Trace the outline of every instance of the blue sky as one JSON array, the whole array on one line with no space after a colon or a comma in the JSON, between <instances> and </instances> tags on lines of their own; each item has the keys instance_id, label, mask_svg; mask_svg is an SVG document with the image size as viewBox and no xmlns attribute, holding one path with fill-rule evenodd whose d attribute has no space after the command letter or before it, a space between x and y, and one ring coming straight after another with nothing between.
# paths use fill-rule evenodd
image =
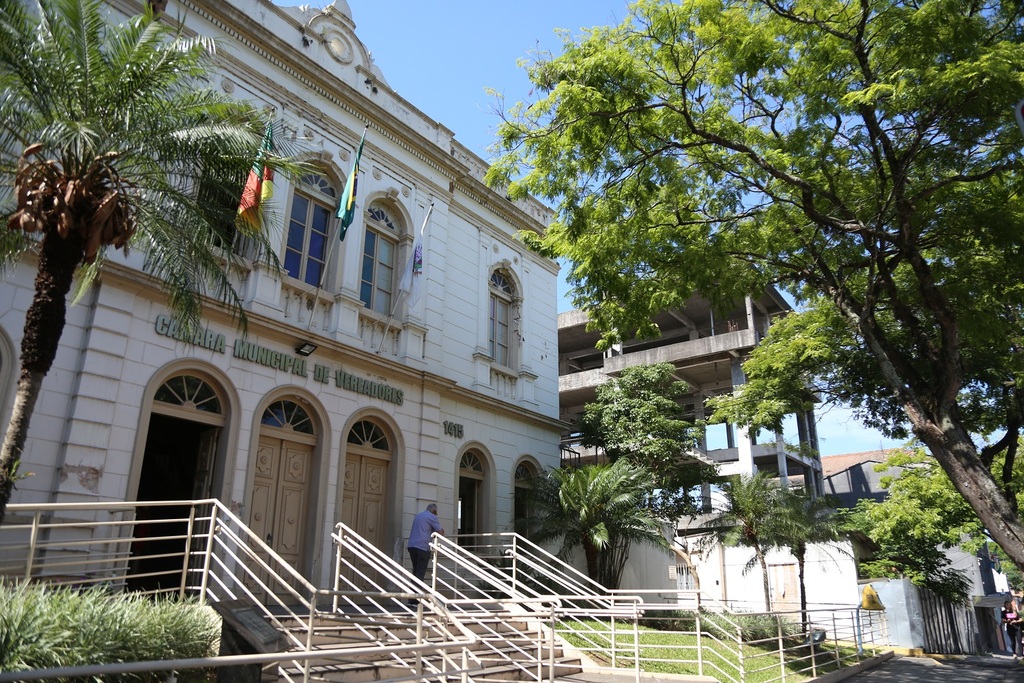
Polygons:
<instances>
[{"instance_id":1,"label":"blue sky","mask_svg":"<svg viewBox=\"0 0 1024 683\"><path fill-rule=\"evenodd\" d=\"M559 53L562 42L555 29L566 29L577 36L582 28L621 23L628 15L626 0L520 0L513 2L494 0L348 0L357 35L370 52L391 88L423 112L453 131L457 140L484 159L490 158L487 148L492 142L499 119L494 112L497 105L487 88L503 93L507 106L530 97L530 83L517 61L538 50ZM865 451L897 445L854 421L846 409L831 409L819 415L820 448L825 455ZM564 280L559 281L559 311L570 310ZM325 6L328 2L277 0L277 4Z\"/></svg>"}]
</instances>

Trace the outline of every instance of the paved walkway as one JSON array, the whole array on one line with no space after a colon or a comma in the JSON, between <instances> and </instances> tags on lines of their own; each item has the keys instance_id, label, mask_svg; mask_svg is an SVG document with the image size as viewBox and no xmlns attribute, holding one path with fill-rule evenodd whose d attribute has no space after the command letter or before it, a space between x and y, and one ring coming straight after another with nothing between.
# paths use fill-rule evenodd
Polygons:
<instances>
[{"instance_id":1,"label":"paved walkway","mask_svg":"<svg viewBox=\"0 0 1024 683\"><path fill-rule=\"evenodd\" d=\"M939 659L890 655L887 659L869 669L852 674L849 669L837 671L815 680L825 683L938 683L1024 683L1024 661L1001 655L964 657ZM635 675L588 672L558 678L561 683L635 683ZM640 678L641 683L718 683L715 679L706 677L643 673Z\"/></svg>"},{"instance_id":2,"label":"paved walkway","mask_svg":"<svg viewBox=\"0 0 1024 683\"><path fill-rule=\"evenodd\" d=\"M939 659L897 656L875 667L844 679L845 683L936 683L948 681L952 683L1024 683L1024 664L1007 656L995 655L987 656Z\"/></svg>"}]
</instances>

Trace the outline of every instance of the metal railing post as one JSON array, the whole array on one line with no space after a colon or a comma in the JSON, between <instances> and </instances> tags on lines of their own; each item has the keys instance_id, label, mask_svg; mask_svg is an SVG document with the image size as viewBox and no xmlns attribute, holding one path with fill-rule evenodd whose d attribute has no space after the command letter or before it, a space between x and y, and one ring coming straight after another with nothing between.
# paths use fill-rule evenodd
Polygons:
<instances>
[{"instance_id":1,"label":"metal railing post","mask_svg":"<svg viewBox=\"0 0 1024 683\"><path fill-rule=\"evenodd\" d=\"M311 597L309 612L309 618L305 643L305 652L308 653L313 650L313 644L314 624L316 613L316 605L317 597L315 592ZM311 673L312 659L306 658L303 664L303 682L308 683L310 679Z\"/></svg>"},{"instance_id":2,"label":"metal railing post","mask_svg":"<svg viewBox=\"0 0 1024 683\"><path fill-rule=\"evenodd\" d=\"M195 525L195 503L189 509L189 514L186 533L185 546L179 591L179 600L184 599L186 586L188 579L188 570L191 554L191 550Z\"/></svg>"},{"instance_id":3,"label":"metal railing post","mask_svg":"<svg viewBox=\"0 0 1024 683\"><path fill-rule=\"evenodd\" d=\"M777 629L777 640L779 649L780 671L782 681L785 683L786 678L785 655L783 636L781 625L781 616L776 613Z\"/></svg>"},{"instance_id":4,"label":"metal railing post","mask_svg":"<svg viewBox=\"0 0 1024 683\"><path fill-rule=\"evenodd\" d=\"M220 521L218 514L218 507L215 505L211 505L209 528L207 533L206 546L204 554L202 574L200 580L199 600L200 604L206 604L206 595L209 583L209 575L212 564L212 557L214 542L218 525Z\"/></svg>"},{"instance_id":5,"label":"metal railing post","mask_svg":"<svg viewBox=\"0 0 1024 683\"><path fill-rule=\"evenodd\" d=\"M611 660L611 665L613 669L617 667L617 642L614 610L610 614L610 638Z\"/></svg>"},{"instance_id":6,"label":"metal railing post","mask_svg":"<svg viewBox=\"0 0 1024 683\"><path fill-rule=\"evenodd\" d=\"M432 554L431 581L430 585L432 592L436 592L437 588L438 562L438 546L436 545L436 541L432 540L429 546Z\"/></svg>"},{"instance_id":7,"label":"metal railing post","mask_svg":"<svg viewBox=\"0 0 1024 683\"><path fill-rule=\"evenodd\" d=\"M632 603L633 609L634 652L634 661L635 683L640 683L640 641L639 618L639 603L635 601Z\"/></svg>"},{"instance_id":8,"label":"metal railing post","mask_svg":"<svg viewBox=\"0 0 1024 683\"><path fill-rule=\"evenodd\" d=\"M24 579L26 582L30 580L32 575L34 558L37 546L41 511L36 511L33 517L29 546L26 561L26 569Z\"/></svg>"},{"instance_id":9,"label":"metal railing post","mask_svg":"<svg viewBox=\"0 0 1024 683\"><path fill-rule=\"evenodd\" d=\"M863 655L864 648L863 641L863 626L861 620L860 607L858 606L854 611L854 619L855 639L857 650L858 663Z\"/></svg>"},{"instance_id":10,"label":"metal railing post","mask_svg":"<svg viewBox=\"0 0 1024 683\"><path fill-rule=\"evenodd\" d=\"M695 622L697 645L697 653L698 675L703 676L703 646L702 629L699 602L699 595L698 597L698 606L695 615Z\"/></svg>"},{"instance_id":11,"label":"metal railing post","mask_svg":"<svg viewBox=\"0 0 1024 683\"><path fill-rule=\"evenodd\" d=\"M549 681L555 681L555 638L556 616L556 608L554 603L552 603L550 608L551 620L549 638Z\"/></svg>"},{"instance_id":12,"label":"metal railing post","mask_svg":"<svg viewBox=\"0 0 1024 683\"><path fill-rule=\"evenodd\" d=\"M742 625L738 624L736 629L737 635L739 674L741 683L745 683L745 650L743 644Z\"/></svg>"},{"instance_id":13,"label":"metal railing post","mask_svg":"<svg viewBox=\"0 0 1024 683\"><path fill-rule=\"evenodd\" d=\"M512 536L512 571L511 576L513 593L518 596L517 580L518 582L518 540L517 536Z\"/></svg>"},{"instance_id":14,"label":"metal railing post","mask_svg":"<svg viewBox=\"0 0 1024 683\"><path fill-rule=\"evenodd\" d=\"M339 608L339 597L338 592L341 588L342 545L344 542L343 530L340 525L337 528L337 538L339 539L336 545L336 551L335 566L333 586L335 593L332 599L332 612L337 613Z\"/></svg>"},{"instance_id":15,"label":"metal railing post","mask_svg":"<svg viewBox=\"0 0 1024 683\"><path fill-rule=\"evenodd\" d=\"M468 683L468 647L463 646L462 652L461 675L461 683Z\"/></svg>"},{"instance_id":16,"label":"metal railing post","mask_svg":"<svg viewBox=\"0 0 1024 683\"><path fill-rule=\"evenodd\" d=\"M817 677L817 661L816 663L817 655L817 648L815 643L813 622L808 625L808 640L811 656L811 666L812 678Z\"/></svg>"},{"instance_id":17,"label":"metal railing post","mask_svg":"<svg viewBox=\"0 0 1024 683\"><path fill-rule=\"evenodd\" d=\"M835 612L833 612L832 614L833 630L832 628L835 653L835 657L837 668L840 664L840 656Z\"/></svg>"},{"instance_id":18,"label":"metal railing post","mask_svg":"<svg viewBox=\"0 0 1024 683\"><path fill-rule=\"evenodd\" d=\"M421 647L424 642L424 623L423 625L424 610L423 601L419 600L417 606L416 640L416 644ZM415 672L417 676L422 676L423 662L422 647L416 649L416 657Z\"/></svg>"},{"instance_id":19,"label":"metal railing post","mask_svg":"<svg viewBox=\"0 0 1024 683\"><path fill-rule=\"evenodd\" d=\"M536 671L537 681L542 681L543 679L542 671L543 665L543 649L544 641L543 626L542 622L538 619L537 624L536 647L537 645L536 664Z\"/></svg>"}]
</instances>

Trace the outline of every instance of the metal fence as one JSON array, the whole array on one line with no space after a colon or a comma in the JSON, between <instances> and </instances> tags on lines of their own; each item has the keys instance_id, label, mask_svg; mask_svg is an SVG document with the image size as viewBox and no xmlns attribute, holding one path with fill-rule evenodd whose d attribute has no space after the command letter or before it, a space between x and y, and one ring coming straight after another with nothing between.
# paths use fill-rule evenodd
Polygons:
<instances>
[{"instance_id":1,"label":"metal fence","mask_svg":"<svg viewBox=\"0 0 1024 683\"><path fill-rule=\"evenodd\" d=\"M802 680L858 661L888 646L883 618L853 607L786 613L737 612L694 591L610 591L518 534L481 534L470 537L433 537L433 564L427 582L420 582L405 568L341 524L335 532L335 577L331 588L315 588L218 500L77 504L9 505L0 533L0 576L13 580L181 597L194 596L228 615L241 611L281 636L274 651L185 660L112 664L57 670L0 673L0 682L229 666L262 666L283 681L349 680L368 675L378 681L465 681L499 674L520 680L551 680L584 667L630 672L638 681L643 671L697 674L732 682Z\"/></svg>"}]
</instances>

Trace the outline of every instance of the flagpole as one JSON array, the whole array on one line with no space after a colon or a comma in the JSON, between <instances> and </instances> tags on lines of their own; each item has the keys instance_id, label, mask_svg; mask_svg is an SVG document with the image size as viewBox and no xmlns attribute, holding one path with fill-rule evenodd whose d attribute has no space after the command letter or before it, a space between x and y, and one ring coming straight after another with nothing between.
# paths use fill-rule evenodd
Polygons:
<instances>
[{"instance_id":1,"label":"flagpole","mask_svg":"<svg viewBox=\"0 0 1024 683\"><path fill-rule=\"evenodd\" d=\"M407 290L402 288L400 283L399 290L395 298L389 315L386 321L385 329L377 351L377 356L381 353L383 345L390 330L390 323L404 294L407 299L411 292L413 279L415 275L411 274L411 270L414 265L413 261L415 257L415 239L413 245L413 251L410 255L408 266L410 273L409 285ZM427 225L434 206L433 198L429 205L422 224L418 238L421 242L421 248L425 229Z\"/></svg>"}]
</instances>

